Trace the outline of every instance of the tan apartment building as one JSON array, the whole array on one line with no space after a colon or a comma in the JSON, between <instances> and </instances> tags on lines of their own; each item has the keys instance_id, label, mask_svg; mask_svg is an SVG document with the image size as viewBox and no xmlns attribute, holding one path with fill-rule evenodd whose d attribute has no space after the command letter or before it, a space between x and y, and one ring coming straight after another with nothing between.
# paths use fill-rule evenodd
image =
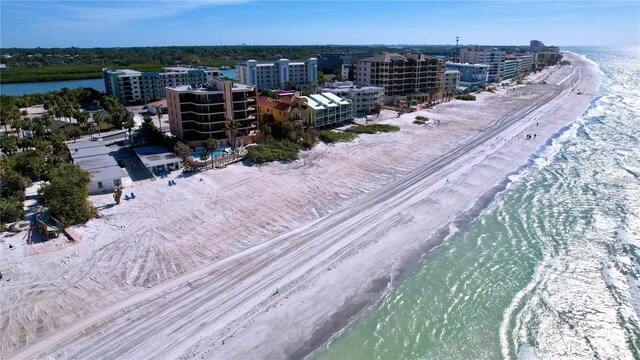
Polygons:
<instances>
[{"instance_id":1,"label":"tan apartment building","mask_svg":"<svg viewBox=\"0 0 640 360\"><path fill-rule=\"evenodd\" d=\"M273 124L300 121L306 126L312 126L312 119L311 108L309 107L305 98L296 96L281 96L278 100L263 96L259 96L257 101L258 107L258 115L260 124L275 125Z\"/></svg>"},{"instance_id":2,"label":"tan apartment building","mask_svg":"<svg viewBox=\"0 0 640 360\"><path fill-rule=\"evenodd\" d=\"M171 133L193 146L201 146L205 140L212 138L224 142L231 142L231 136L225 129L227 125L227 119L234 119L239 123L238 132L236 136L236 146L251 143L257 130L257 124L256 87L222 80L213 80L207 83L197 86L186 85L165 88Z\"/></svg>"},{"instance_id":3,"label":"tan apartment building","mask_svg":"<svg viewBox=\"0 0 640 360\"><path fill-rule=\"evenodd\" d=\"M384 88L384 103L389 104L398 99L403 100L410 95L419 100L424 100L432 95L441 96L444 86L445 65L443 61L436 58L419 53L407 53L403 55L396 53L378 53L371 57L359 60L354 65L355 71L354 78L357 85L376 86Z\"/></svg>"}]
</instances>

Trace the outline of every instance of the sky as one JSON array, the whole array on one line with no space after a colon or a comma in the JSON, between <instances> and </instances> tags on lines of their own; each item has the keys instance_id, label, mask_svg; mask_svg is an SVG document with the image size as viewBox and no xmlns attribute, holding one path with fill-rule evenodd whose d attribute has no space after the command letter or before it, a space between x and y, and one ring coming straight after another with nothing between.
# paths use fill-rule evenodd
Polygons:
<instances>
[{"instance_id":1,"label":"sky","mask_svg":"<svg viewBox=\"0 0 640 360\"><path fill-rule=\"evenodd\" d=\"M21 47L109 47L195 45L257 45L388 44L455 44L455 37L459 35L461 44L506 45L528 45L531 39L541 40L547 45L567 46L640 45L640 1L515 1L321 1L299 0L282 1L250 0L138 0L122 1L0 0L0 48Z\"/></svg>"}]
</instances>

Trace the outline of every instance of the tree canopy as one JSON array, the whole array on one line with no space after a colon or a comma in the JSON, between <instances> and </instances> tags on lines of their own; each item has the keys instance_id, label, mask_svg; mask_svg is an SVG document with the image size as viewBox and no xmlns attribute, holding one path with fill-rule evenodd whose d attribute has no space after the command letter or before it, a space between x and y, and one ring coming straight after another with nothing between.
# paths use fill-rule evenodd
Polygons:
<instances>
[{"instance_id":1,"label":"tree canopy","mask_svg":"<svg viewBox=\"0 0 640 360\"><path fill-rule=\"evenodd\" d=\"M62 223L68 226L77 224L84 223L94 216L97 210L92 206L88 200L88 185L91 181L90 174L78 166L68 163L66 163L52 171L50 175L50 182L42 186L38 192L40 196L40 200L49 210L51 215Z\"/></svg>"}]
</instances>

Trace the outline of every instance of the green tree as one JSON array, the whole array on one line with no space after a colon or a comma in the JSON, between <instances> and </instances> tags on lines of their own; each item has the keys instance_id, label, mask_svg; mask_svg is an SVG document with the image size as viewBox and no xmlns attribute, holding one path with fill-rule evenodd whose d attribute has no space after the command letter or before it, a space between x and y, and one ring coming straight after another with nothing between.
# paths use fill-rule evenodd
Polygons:
<instances>
[{"instance_id":1,"label":"green tree","mask_svg":"<svg viewBox=\"0 0 640 360\"><path fill-rule=\"evenodd\" d=\"M24 212L23 203L21 200L11 197L2 197L0 200L0 223L8 223L20 220L24 217Z\"/></svg>"},{"instance_id":2,"label":"green tree","mask_svg":"<svg viewBox=\"0 0 640 360\"><path fill-rule=\"evenodd\" d=\"M271 138L272 131L271 126L264 124L262 125L261 125L259 130L264 134L266 140L270 138Z\"/></svg>"},{"instance_id":3,"label":"green tree","mask_svg":"<svg viewBox=\"0 0 640 360\"><path fill-rule=\"evenodd\" d=\"M0 149L4 153L9 155L15 153L18 149L18 139L17 137L8 135L9 136L6 136L0 137Z\"/></svg>"},{"instance_id":4,"label":"green tree","mask_svg":"<svg viewBox=\"0 0 640 360\"><path fill-rule=\"evenodd\" d=\"M4 106L0 106L0 119L1 123L5 128L5 132L9 132L8 126L14 127L12 126L16 120L21 118L19 109L13 105L8 105Z\"/></svg>"},{"instance_id":5,"label":"green tree","mask_svg":"<svg viewBox=\"0 0 640 360\"><path fill-rule=\"evenodd\" d=\"M88 185L91 181L90 174L78 166L68 163L66 163L52 170L50 176L50 182L42 186L38 192L40 196L40 200L49 210L52 216L57 219L66 226L78 224L86 222L95 215L96 209L92 206L88 200Z\"/></svg>"},{"instance_id":6,"label":"green tree","mask_svg":"<svg viewBox=\"0 0 640 360\"><path fill-rule=\"evenodd\" d=\"M13 118L11 125L11 127L15 129L18 134L18 137L22 137L22 131L25 125L24 124L24 120L20 117L16 117L18 118Z\"/></svg>"},{"instance_id":7,"label":"green tree","mask_svg":"<svg viewBox=\"0 0 640 360\"><path fill-rule=\"evenodd\" d=\"M323 86L325 82L326 81L325 76L323 72L319 70L317 73L317 80L316 82L321 86Z\"/></svg>"},{"instance_id":8,"label":"green tree","mask_svg":"<svg viewBox=\"0 0 640 360\"><path fill-rule=\"evenodd\" d=\"M82 133L79 127L75 126L68 131L68 135L73 141L75 144L76 139L80 137L82 134Z\"/></svg>"},{"instance_id":9,"label":"green tree","mask_svg":"<svg viewBox=\"0 0 640 360\"><path fill-rule=\"evenodd\" d=\"M98 131L100 135L101 133L101 124L105 119L105 113L102 111L97 111L92 114L92 117L94 121L97 125Z\"/></svg>"},{"instance_id":10,"label":"green tree","mask_svg":"<svg viewBox=\"0 0 640 360\"><path fill-rule=\"evenodd\" d=\"M372 112L375 113L377 118L378 118L380 113L382 109L382 107L380 103L376 103L376 104Z\"/></svg>"},{"instance_id":11,"label":"green tree","mask_svg":"<svg viewBox=\"0 0 640 360\"><path fill-rule=\"evenodd\" d=\"M175 146L173 150L176 155L181 158L183 162L183 166L187 167L187 158L188 156L191 152L191 148L187 145L184 143L180 142L175 145Z\"/></svg>"},{"instance_id":12,"label":"green tree","mask_svg":"<svg viewBox=\"0 0 640 360\"><path fill-rule=\"evenodd\" d=\"M23 201L25 197L24 192L27 182L19 173L11 169L6 169L2 171L2 176L1 176L3 183L1 187L1 194L3 198L8 198L12 197Z\"/></svg>"}]
</instances>

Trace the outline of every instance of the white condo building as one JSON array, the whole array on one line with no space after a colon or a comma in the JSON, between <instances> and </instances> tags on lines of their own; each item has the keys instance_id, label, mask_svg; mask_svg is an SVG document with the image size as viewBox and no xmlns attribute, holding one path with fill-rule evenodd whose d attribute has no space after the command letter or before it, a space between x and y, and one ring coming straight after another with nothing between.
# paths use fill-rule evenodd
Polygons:
<instances>
[{"instance_id":1,"label":"white condo building","mask_svg":"<svg viewBox=\"0 0 640 360\"><path fill-rule=\"evenodd\" d=\"M382 105L384 97L384 88L375 86L356 86L351 82L347 81L345 82L326 83L324 87L318 90L322 93L331 93L339 97L349 99L352 101L354 113L362 113L367 108L370 112L378 105Z\"/></svg>"},{"instance_id":2,"label":"white condo building","mask_svg":"<svg viewBox=\"0 0 640 360\"><path fill-rule=\"evenodd\" d=\"M256 86L259 89L285 89L289 83L292 87L309 86L317 81L318 65L318 60L315 58L311 58L305 61L293 61L286 59L281 59L275 62L259 62L255 60L250 60L243 64L239 64L237 68L238 74L238 79L240 83Z\"/></svg>"},{"instance_id":3,"label":"white condo building","mask_svg":"<svg viewBox=\"0 0 640 360\"><path fill-rule=\"evenodd\" d=\"M311 108L311 125L316 128L329 128L344 124L353 119L352 104L350 100L339 97L331 93L321 93L302 97L307 101L307 105Z\"/></svg>"},{"instance_id":4,"label":"white condo building","mask_svg":"<svg viewBox=\"0 0 640 360\"><path fill-rule=\"evenodd\" d=\"M460 84L460 78L461 74L459 70L446 70L445 72L445 76L444 91L447 92L453 92L457 91Z\"/></svg>"}]
</instances>

